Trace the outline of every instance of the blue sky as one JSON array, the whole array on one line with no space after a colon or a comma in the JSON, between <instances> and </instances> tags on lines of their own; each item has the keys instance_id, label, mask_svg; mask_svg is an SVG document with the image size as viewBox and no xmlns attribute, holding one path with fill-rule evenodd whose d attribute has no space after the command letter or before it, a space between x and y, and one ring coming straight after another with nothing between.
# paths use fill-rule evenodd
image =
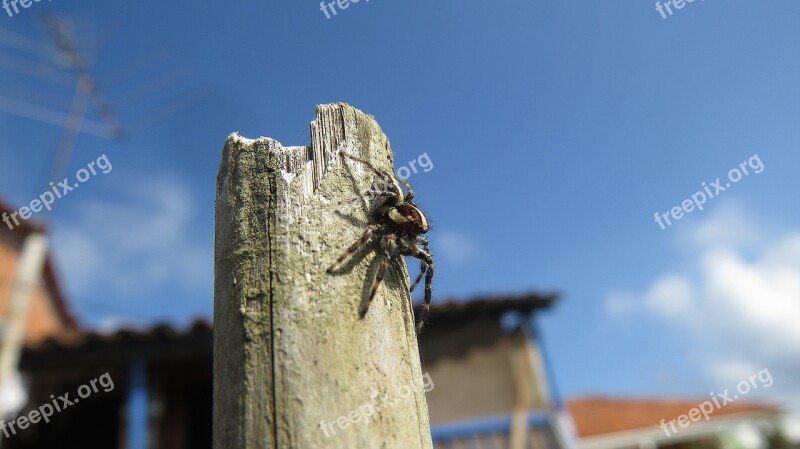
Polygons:
<instances>
[{"instance_id":1,"label":"blue sky","mask_svg":"<svg viewBox=\"0 0 800 449\"><path fill-rule=\"evenodd\" d=\"M81 134L70 174L106 153L114 168L58 202L53 221L55 251L64 282L80 319L91 326L166 321L181 324L211 313L214 188L222 143L233 130L247 137L270 136L288 145L307 145L315 104L343 101L375 116L391 140L399 165L427 152L435 168L411 176L421 203L437 226L431 239L437 261L436 297L466 298L483 293L562 292L562 301L541 319L558 386L563 394L603 393L701 396L730 387L765 367L774 375L774 387L750 394L800 407L800 339L793 323L800 321L800 260L797 168L800 164L800 50L799 3L789 0L757 3L738 0L693 2L664 20L651 2L626 0L603 2L438 2L382 0L361 1L328 20L315 2L115 2L55 0L36 4L13 17L0 16L0 195L20 206L43 191L59 128L4 111L19 100L65 112L71 99L70 76L20 73L18 59L40 66L44 60L29 41L48 42L38 17L48 12L73 16L79 41L91 50L92 69L131 136L123 143ZM765 170L749 175L664 231L654 222L653 213L667 211L757 153Z\"/></svg>"}]
</instances>

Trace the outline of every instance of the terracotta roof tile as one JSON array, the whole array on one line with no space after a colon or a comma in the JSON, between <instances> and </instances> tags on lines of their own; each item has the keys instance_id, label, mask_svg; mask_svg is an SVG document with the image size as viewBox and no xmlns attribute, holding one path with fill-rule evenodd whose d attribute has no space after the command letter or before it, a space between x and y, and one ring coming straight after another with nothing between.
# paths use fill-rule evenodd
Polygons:
<instances>
[{"instance_id":1,"label":"terracotta roof tile","mask_svg":"<svg viewBox=\"0 0 800 449\"><path fill-rule=\"evenodd\" d=\"M579 437L585 437L601 435L652 427L658 428L662 419L669 421L689 412L693 408L711 398L693 399L585 397L586 398L572 398L567 401L567 408L573 419ZM781 409L776 405L742 402L728 403L723 407L712 412L710 416L732 415L746 413L774 415L781 413Z\"/></svg>"}]
</instances>

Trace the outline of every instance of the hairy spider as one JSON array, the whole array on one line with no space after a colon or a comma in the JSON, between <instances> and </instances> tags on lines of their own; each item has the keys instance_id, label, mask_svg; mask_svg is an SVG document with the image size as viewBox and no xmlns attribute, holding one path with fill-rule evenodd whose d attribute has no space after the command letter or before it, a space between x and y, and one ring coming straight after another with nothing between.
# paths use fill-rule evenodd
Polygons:
<instances>
[{"instance_id":1,"label":"hairy spider","mask_svg":"<svg viewBox=\"0 0 800 449\"><path fill-rule=\"evenodd\" d=\"M342 156L363 164L378 176L384 186L380 191L372 190L366 193L376 193L378 198L384 198L372 212L372 221L361 237L346 250L326 272L333 273L351 255L367 244L373 236L380 236L378 255L380 262L367 300L360 310L361 317L365 315L384 277L389 262L394 259L402 262L402 256L410 256L421 260L420 273L410 288L411 293L425 276L425 294L421 314L416 324L416 331L420 332L429 312L432 293L432 280L434 272L434 263L430 252L428 240L421 236L429 230L427 219L420 209L413 203L414 191L405 179L399 178L408 193L404 195L396 178L385 171L377 168L367 161L341 151Z\"/></svg>"}]
</instances>

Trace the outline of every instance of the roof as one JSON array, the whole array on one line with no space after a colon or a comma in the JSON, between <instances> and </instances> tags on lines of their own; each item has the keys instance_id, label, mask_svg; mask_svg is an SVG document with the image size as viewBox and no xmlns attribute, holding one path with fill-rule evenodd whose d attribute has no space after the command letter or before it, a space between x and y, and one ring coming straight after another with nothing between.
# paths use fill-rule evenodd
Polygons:
<instances>
[{"instance_id":1,"label":"roof","mask_svg":"<svg viewBox=\"0 0 800 449\"><path fill-rule=\"evenodd\" d=\"M494 319L508 312L528 313L537 310L547 309L553 305L558 298L558 294L545 294L530 293L517 295L498 295L474 297L468 300L456 300L432 301L430 319L435 326L452 322L462 324L467 321L486 318Z\"/></svg>"},{"instance_id":2,"label":"roof","mask_svg":"<svg viewBox=\"0 0 800 449\"><path fill-rule=\"evenodd\" d=\"M193 345L208 345L208 348L197 347L195 353L203 353L207 349L210 353L213 340L213 324L206 319L197 319L186 329L180 330L169 324L160 324L146 328L121 328L111 332L89 331L71 331L48 338L36 345L27 347L25 359L36 364L44 363L55 358L66 358L75 357L75 352L90 353L96 358L100 353L110 357L125 356L136 351L119 351L120 346L127 349L136 348L138 352L159 351L166 345L179 346L185 349ZM513 311L526 312L549 307L556 299L555 295L526 294L528 295L510 296L479 297L469 301L448 301L435 305L431 309L431 322L436 325L450 323L457 323L463 325L474 319L490 317L496 318L504 313Z\"/></svg>"},{"instance_id":3,"label":"roof","mask_svg":"<svg viewBox=\"0 0 800 449\"><path fill-rule=\"evenodd\" d=\"M168 324L160 324L150 327L139 328L131 327L121 328L111 332L92 331L88 332L68 332L44 340L37 348L49 347L54 348L68 348L82 346L96 346L112 344L158 343L189 338L193 336L213 336L213 326L207 319L197 319L184 330L179 330Z\"/></svg>"},{"instance_id":4,"label":"roof","mask_svg":"<svg viewBox=\"0 0 800 449\"><path fill-rule=\"evenodd\" d=\"M611 434L641 429L654 428L658 430L662 420L669 421L685 414L711 398L685 399L653 398L626 398L597 396L599 397L570 398L567 402L567 408L573 420L577 434L582 438ZM708 415L713 417L749 414L754 415L778 415L782 412L779 406L768 404L736 402L714 410Z\"/></svg>"},{"instance_id":5,"label":"roof","mask_svg":"<svg viewBox=\"0 0 800 449\"><path fill-rule=\"evenodd\" d=\"M37 222L23 219L24 220L20 220L19 224L13 228L13 231L19 232L25 236L33 232L37 232L44 233L46 229L45 226ZM0 197L0 214L4 213L11 214L18 211Z\"/></svg>"},{"instance_id":6,"label":"roof","mask_svg":"<svg viewBox=\"0 0 800 449\"><path fill-rule=\"evenodd\" d=\"M66 326L73 328L78 328L77 320L71 312L58 280L52 259L49 254L46 258L43 273L43 280L45 285L49 287L49 290L54 307L57 313ZM14 227L10 232L18 234L23 239L33 232L46 233L46 227L39 223L26 220L22 220L19 225ZM4 213L10 214L17 211L11 206L0 198L0 216Z\"/></svg>"},{"instance_id":7,"label":"roof","mask_svg":"<svg viewBox=\"0 0 800 449\"><path fill-rule=\"evenodd\" d=\"M115 363L124 364L135 358L144 357L150 360L164 360L171 363L181 360L196 360L211 359L213 352L213 326L208 320L200 319L195 321L187 328L180 330L171 325L161 324L146 328L125 328L110 332L66 332L55 337L51 337L38 344L25 346L20 365L27 370L59 368Z\"/></svg>"}]
</instances>

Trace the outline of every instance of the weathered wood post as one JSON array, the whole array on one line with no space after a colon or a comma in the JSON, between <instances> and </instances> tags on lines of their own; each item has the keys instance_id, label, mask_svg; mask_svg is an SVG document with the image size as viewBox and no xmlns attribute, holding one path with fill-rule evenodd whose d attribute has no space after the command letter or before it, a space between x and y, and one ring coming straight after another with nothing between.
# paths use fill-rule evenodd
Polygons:
<instances>
[{"instance_id":1,"label":"weathered wood post","mask_svg":"<svg viewBox=\"0 0 800 449\"><path fill-rule=\"evenodd\" d=\"M365 202L352 200L371 186L373 175L357 163L339 157L339 150L360 156L393 173L392 153L387 139L374 119L345 104L317 106L317 118L312 122L310 147L284 147L272 138L249 140L234 134L225 142L217 186L215 264L214 358L214 449L303 449L326 448L357 449L432 449L431 439L406 268L393 263L365 318L359 317L359 308L375 271L373 250L360 252L343 272L332 276L325 271L348 246L360 237L368 221Z\"/></svg>"}]
</instances>

